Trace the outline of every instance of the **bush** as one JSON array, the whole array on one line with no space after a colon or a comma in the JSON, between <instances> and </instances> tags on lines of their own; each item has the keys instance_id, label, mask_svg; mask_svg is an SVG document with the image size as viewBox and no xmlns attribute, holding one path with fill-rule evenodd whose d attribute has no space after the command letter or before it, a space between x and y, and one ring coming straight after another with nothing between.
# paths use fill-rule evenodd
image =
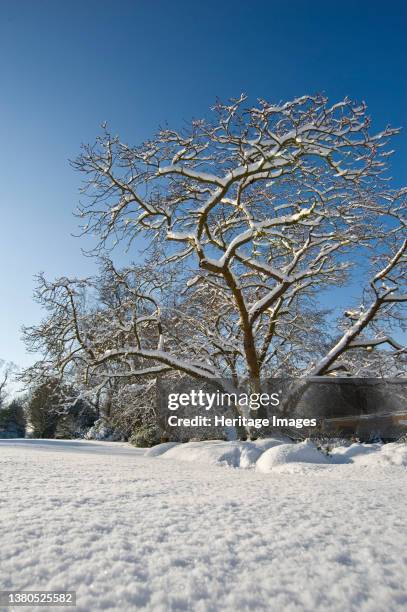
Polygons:
<instances>
[{"instance_id":1,"label":"bush","mask_svg":"<svg viewBox=\"0 0 407 612\"><path fill-rule=\"evenodd\" d=\"M109 422L124 435L125 439L130 439L134 433L142 428L157 425L158 420L155 407L156 403L156 393L155 386L151 384L130 384L122 386L118 389L112 398L112 405L109 417Z\"/></svg>"},{"instance_id":2,"label":"bush","mask_svg":"<svg viewBox=\"0 0 407 612\"><path fill-rule=\"evenodd\" d=\"M89 429L85 435L85 439L103 441L123 441L123 436L121 432L113 427L106 420L101 418L96 421L93 426Z\"/></svg>"},{"instance_id":3,"label":"bush","mask_svg":"<svg viewBox=\"0 0 407 612\"><path fill-rule=\"evenodd\" d=\"M96 418L96 413L93 407L84 400L79 398L66 408L65 409L65 413L59 418L55 434L55 438L64 439L83 438L89 429L95 424Z\"/></svg>"},{"instance_id":4,"label":"bush","mask_svg":"<svg viewBox=\"0 0 407 612\"><path fill-rule=\"evenodd\" d=\"M155 425L145 425L142 426L134 432L129 441L134 446L143 448L146 447L151 447L161 442L161 433L159 428Z\"/></svg>"}]
</instances>

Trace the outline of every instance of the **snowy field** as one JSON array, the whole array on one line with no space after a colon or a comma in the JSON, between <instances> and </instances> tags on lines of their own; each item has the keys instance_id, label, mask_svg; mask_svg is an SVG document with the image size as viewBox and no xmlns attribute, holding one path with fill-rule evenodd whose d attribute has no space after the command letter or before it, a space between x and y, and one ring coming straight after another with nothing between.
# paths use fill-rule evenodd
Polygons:
<instances>
[{"instance_id":1,"label":"snowy field","mask_svg":"<svg viewBox=\"0 0 407 612\"><path fill-rule=\"evenodd\" d=\"M340 450L328 461L311 445L240 444L232 443L192 443L180 446L161 446L147 452L119 443L76 441L30 441L0 440L0 514L1 534L0 559L0 588L5 589L77 590L77 610L180 610L187 611L248 610L399 611L407 609L407 531L406 526L407 458L406 445L367 448L360 445Z\"/></svg>"}]
</instances>

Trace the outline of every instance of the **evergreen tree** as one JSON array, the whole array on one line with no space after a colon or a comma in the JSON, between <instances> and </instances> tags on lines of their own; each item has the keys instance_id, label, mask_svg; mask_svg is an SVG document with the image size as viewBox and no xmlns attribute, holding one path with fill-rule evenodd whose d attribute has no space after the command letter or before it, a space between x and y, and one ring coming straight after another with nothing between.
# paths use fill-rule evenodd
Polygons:
<instances>
[{"instance_id":1,"label":"evergreen tree","mask_svg":"<svg viewBox=\"0 0 407 612\"><path fill-rule=\"evenodd\" d=\"M0 409L0 437L24 437L26 428L26 420L23 406L21 402L17 400L13 400L9 405Z\"/></svg>"},{"instance_id":2,"label":"evergreen tree","mask_svg":"<svg viewBox=\"0 0 407 612\"><path fill-rule=\"evenodd\" d=\"M56 379L51 379L35 388L32 392L27 407L27 417L32 429L32 435L36 438L54 438L58 423L59 418L63 409L63 404L64 394L61 384Z\"/></svg>"}]
</instances>

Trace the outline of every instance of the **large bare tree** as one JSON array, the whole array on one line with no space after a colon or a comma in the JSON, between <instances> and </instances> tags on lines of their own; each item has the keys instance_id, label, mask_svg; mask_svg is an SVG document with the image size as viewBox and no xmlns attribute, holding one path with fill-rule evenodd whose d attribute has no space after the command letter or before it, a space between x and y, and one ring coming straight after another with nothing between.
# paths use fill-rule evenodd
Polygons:
<instances>
[{"instance_id":1,"label":"large bare tree","mask_svg":"<svg viewBox=\"0 0 407 612\"><path fill-rule=\"evenodd\" d=\"M83 220L83 232L99 236L101 251L123 241L142 246L147 254L147 265L118 270L106 262L103 282L61 279L52 284L41 278L37 295L51 313L41 326L27 330L27 338L37 347L42 342L48 354L48 367L63 369L74 363L103 384L115 377L146 377L176 371L200 378L247 377L256 382L269 375L320 376L343 370L352 375L362 372L374 352L378 363L392 355L393 364L406 353L396 337L403 322L406 270L405 189L391 190L386 172L389 139L399 131L389 128L372 135L364 104L355 104L347 99L331 106L323 96L306 96L277 106L263 101L250 108L244 95L228 104L216 104L213 119L194 121L183 130L161 129L153 139L135 147L122 142L105 127L93 146L87 145L72 165L84 176L84 202L79 213ZM360 300L348 306L336 329L327 330L319 296L328 289L360 283ZM82 288L99 289L103 284L105 297L93 309L83 307ZM403 371L401 366L392 366L395 374Z\"/></svg>"}]
</instances>

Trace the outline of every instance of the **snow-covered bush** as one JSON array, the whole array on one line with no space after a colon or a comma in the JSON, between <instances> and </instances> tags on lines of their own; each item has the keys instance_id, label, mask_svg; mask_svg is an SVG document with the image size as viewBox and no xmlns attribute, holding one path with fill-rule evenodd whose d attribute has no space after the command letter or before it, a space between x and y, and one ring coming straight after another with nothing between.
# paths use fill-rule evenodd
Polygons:
<instances>
[{"instance_id":1,"label":"snow-covered bush","mask_svg":"<svg viewBox=\"0 0 407 612\"><path fill-rule=\"evenodd\" d=\"M111 426L108 422L101 418L97 420L91 428L87 432L84 437L89 440L110 441L121 441L124 437L122 433L118 430Z\"/></svg>"},{"instance_id":2,"label":"snow-covered bush","mask_svg":"<svg viewBox=\"0 0 407 612\"><path fill-rule=\"evenodd\" d=\"M112 404L109 417L109 421L114 428L120 430L126 439L130 439L142 428L158 426L158 422L157 413L155 409L156 401L156 392L154 380L144 384L128 384L118 387L113 396L111 402Z\"/></svg>"},{"instance_id":3,"label":"snow-covered bush","mask_svg":"<svg viewBox=\"0 0 407 612\"><path fill-rule=\"evenodd\" d=\"M356 438L347 438L325 432L318 428L315 432L307 432L307 437L302 437L299 434L297 441L304 442L308 440L312 442L316 447L320 451L327 455L330 455L331 451L337 447L346 447L359 440Z\"/></svg>"},{"instance_id":4,"label":"snow-covered bush","mask_svg":"<svg viewBox=\"0 0 407 612\"><path fill-rule=\"evenodd\" d=\"M77 400L65 407L64 413L59 417L55 433L55 438L64 439L83 438L91 426L94 425L96 418L96 413L93 407L85 400L78 398Z\"/></svg>"}]
</instances>

